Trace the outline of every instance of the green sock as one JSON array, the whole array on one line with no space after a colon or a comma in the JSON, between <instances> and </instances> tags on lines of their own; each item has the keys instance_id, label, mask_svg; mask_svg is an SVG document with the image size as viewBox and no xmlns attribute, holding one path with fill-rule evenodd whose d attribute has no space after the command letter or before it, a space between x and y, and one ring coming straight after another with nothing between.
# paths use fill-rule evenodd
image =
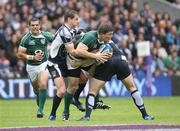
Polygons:
<instances>
[{"instance_id":1,"label":"green sock","mask_svg":"<svg viewBox=\"0 0 180 131\"><path fill-rule=\"evenodd\" d=\"M99 94L97 94L95 98L95 103L99 102Z\"/></svg>"},{"instance_id":2,"label":"green sock","mask_svg":"<svg viewBox=\"0 0 180 131\"><path fill-rule=\"evenodd\" d=\"M64 97L64 113L69 114L69 111L71 100L73 96L73 95L67 92L65 92Z\"/></svg>"},{"instance_id":3,"label":"green sock","mask_svg":"<svg viewBox=\"0 0 180 131\"><path fill-rule=\"evenodd\" d=\"M39 91L39 109L42 110L43 110L45 103L46 99L47 91L46 89L42 89L40 90Z\"/></svg>"},{"instance_id":4,"label":"green sock","mask_svg":"<svg viewBox=\"0 0 180 131\"><path fill-rule=\"evenodd\" d=\"M38 107L39 105L39 93L37 93L36 96L36 103Z\"/></svg>"},{"instance_id":5,"label":"green sock","mask_svg":"<svg viewBox=\"0 0 180 131\"><path fill-rule=\"evenodd\" d=\"M38 107L39 105L39 92L34 91L34 92L36 96L36 103Z\"/></svg>"}]
</instances>

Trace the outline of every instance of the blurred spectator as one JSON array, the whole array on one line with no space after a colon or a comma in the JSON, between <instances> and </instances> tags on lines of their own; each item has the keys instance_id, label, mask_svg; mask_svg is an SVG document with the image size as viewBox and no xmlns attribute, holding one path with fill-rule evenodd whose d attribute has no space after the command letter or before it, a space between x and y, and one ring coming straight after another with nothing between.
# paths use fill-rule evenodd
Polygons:
<instances>
[{"instance_id":1,"label":"blurred spectator","mask_svg":"<svg viewBox=\"0 0 180 131\"><path fill-rule=\"evenodd\" d=\"M174 6L178 8L180 8L180 0L166 0L168 1L172 3L173 3Z\"/></svg>"},{"instance_id":2,"label":"blurred spectator","mask_svg":"<svg viewBox=\"0 0 180 131\"><path fill-rule=\"evenodd\" d=\"M161 13L156 11L154 14L148 2L143 3L143 9L138 12L136 0L88 0L41 0L0 0L0 52L1 56L0 67L1 72L10 71L9 76L2 76L5 77L21 77L26 76L25 70L25 65L23 61L17 60L16 56L16 52L18 44L20 40L21 36L28 32L28 20L34 16L40 18L42 22L42 30L51 31L49 32L55 33L62 24L64 20L63 17L64 12L73 9L77 10L80 17L80 28L82 28L86 31L97 29L98 26L103 23L112 23L115 29L113 40L126 55L130 63L135 67L135 71L142 76L146 67L143 62L143 58L137 57L136 44L139 41L150 41L151 45L151 54L153 58L152 73L156 75L166 74L168 72L169 75L173 74L174 72L177 73L179 69L178 64L180 52L180 20L172 21L171 17L168 12ZM167 0L171 2L179 7L179 0ZM173 54L174 48L176 50Z\"/></svg>"},{"instance_id":3,"label":"blurred spectator","mask_svg":"<svg viewBox=\"0 0 180 131\"><path fill-rule=\"evenodd\" d=\"M180 56L179 58L177 49L173 49L170 54L170 55L163 59L163 62L166 68L168 68L168 74L171 75L175 74L177 70L178 72L180 69Z\"/></svg>"}]
</instances>

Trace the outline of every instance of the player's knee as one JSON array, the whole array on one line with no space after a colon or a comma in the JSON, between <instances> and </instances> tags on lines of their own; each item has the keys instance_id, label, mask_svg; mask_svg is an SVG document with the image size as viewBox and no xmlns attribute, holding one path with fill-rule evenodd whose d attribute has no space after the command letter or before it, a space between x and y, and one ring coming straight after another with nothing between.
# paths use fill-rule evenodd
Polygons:
<instances>
[{"instance_id":1,"label":"player's knee","mask_svg":"<svg viewBox=\"0 0 180 131\"><path fill-rule=\"evenodd\" d=\"M136 90L137 89L134 84L128 84L126 87L127 89L130 93Z\"/></svg>"},{"instance_id":2,"label":"player's knee","mask_svg":"<svg viewBox=\"0 0 180 131\"><path fill-rule=\"evenodd\" d=\"M98 93L98 91L93 90L89 90L88 94L93 94L95 97Z\"/></svg>"},{"instance_id":3,"label":"player's knee","mask_svg":"<svg viewBox=\"0 0 180 131\"><path fill-rule=\"evenodd\" d=\"M57 90L56 96L57 95L59 97L63 97L65 93L65 89L63 90L62 88L61 90Z\"/></svg>"},{"instance_id":4,"label":"player's knee","mask_svg":"<svg viewBox=\"0 0 180 131\"><path fill-rule=\"evenodd\" d=\"M39 84L40 89L46 89L47 87L47 81L40 81Z\"/></svg>"},{"instance_id":5,"label":"player's knee","mask_svg":"<svg viewBox=\"0 0 180 131\"><path fill-rule=\"evenodd\" d=\"M68 87L67 89L67 93L68 92L72 94L75 94L76 90L77 92L78 87L76 86L71 86L73 87Z\"/></svg>"}]
</instances>

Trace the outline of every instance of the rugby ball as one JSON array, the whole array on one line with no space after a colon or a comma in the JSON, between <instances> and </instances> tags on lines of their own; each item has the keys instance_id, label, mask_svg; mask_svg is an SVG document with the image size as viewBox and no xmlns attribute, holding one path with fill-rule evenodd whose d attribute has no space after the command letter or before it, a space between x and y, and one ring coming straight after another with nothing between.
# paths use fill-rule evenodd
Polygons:
<instances>
[{"instance_id":1,"label":"rugby ball","mask_svg":"<svg viewBox=\"0 0 180 131\"><path fill-rule=\"evenodd\" d=\"M113 49L110 44L105 44L101 45L98 51L98 52L103 53L110 52L108 53L113 53ZM99 61L96 61L96 65L98 65L103 64Z\"/></svg>"},{"instance_id":2,"label":"rugby ball","mask_svg":"<svg viewBox=\"0 0 180 131\"><path fill-rule=\"evenodd\" d=\"M113 49L110 44L105 44L101 45L98 52L102 53L107 52L113 52Z\"/></svg>"}]
</instances>

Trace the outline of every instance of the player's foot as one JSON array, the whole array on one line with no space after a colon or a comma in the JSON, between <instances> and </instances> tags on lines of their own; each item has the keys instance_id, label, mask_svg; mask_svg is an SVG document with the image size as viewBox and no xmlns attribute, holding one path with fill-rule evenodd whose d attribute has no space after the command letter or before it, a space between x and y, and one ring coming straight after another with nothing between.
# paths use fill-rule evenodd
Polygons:
<instances>
[{"instance_id":1,"label":"player's foot","mask_svg":"<svg viewBox=\"0 0 180 131\"><path fill-rule=\"evenodd\" d=\"M80 111L84 112L85 111L85 107L84 106L81 102L74 99L72 99L71 104L72 104L77 107Z\"/></svg>"},{"instance_id":2,"label":"player's foot","mask_svg":"<svg viewBox=\"0 0 180 131\"><path fill-rule=\"evenodd\" d=\"M65 113L63 113L63 119L61 120L65 121L69 121L69 114Z\"/></svg>"},{"instance_id":3,"label":"player's foot","mask_svg":"<svg viewBox=\"0 0 180 131\"><path fill-rule=\"evenodd\" d=\"M37 114L37 118L42 118L44 114L42 110L38 109Z\"/></svg>"},{"instance_id":4,"label":"player's foot","mask_svg":"<svg viewBox=\"0 0 180 131\"><path fill-rule=\"evenodd\" d=\"M112 107L106 104L101 100L99 101L95 104L94 109L110 109Z\"/></svg>"},{"instance_id":5,"label":"player's foot","mask_svg":"<svg viewBox=\"0 0 180 131\"><path fill-rule=\"evenodd\" d=\"M77 121L90 121L90 118L89 117L85 117L85 116L81 118Z\"/></svg>"},{"instance_id":6,"label":"player's foot","mask_svg":"<svg viewBox=\"0 0 180 131\"><path fill-rule=\"evenodd\" d=\"M48 119L50 121L55 121L56 120L56 116L50 115Z\"/></svg>"},{"instance_id":7,"label":"player's foot","mask_svg":"<svg viewBox=\"0 0 180 131\"><path fill-rule=\"evenodd\" d=\"M145 120L154 120L155 118L153 116L147 115L142 118Z\"/></svg>"}]
</instances>

